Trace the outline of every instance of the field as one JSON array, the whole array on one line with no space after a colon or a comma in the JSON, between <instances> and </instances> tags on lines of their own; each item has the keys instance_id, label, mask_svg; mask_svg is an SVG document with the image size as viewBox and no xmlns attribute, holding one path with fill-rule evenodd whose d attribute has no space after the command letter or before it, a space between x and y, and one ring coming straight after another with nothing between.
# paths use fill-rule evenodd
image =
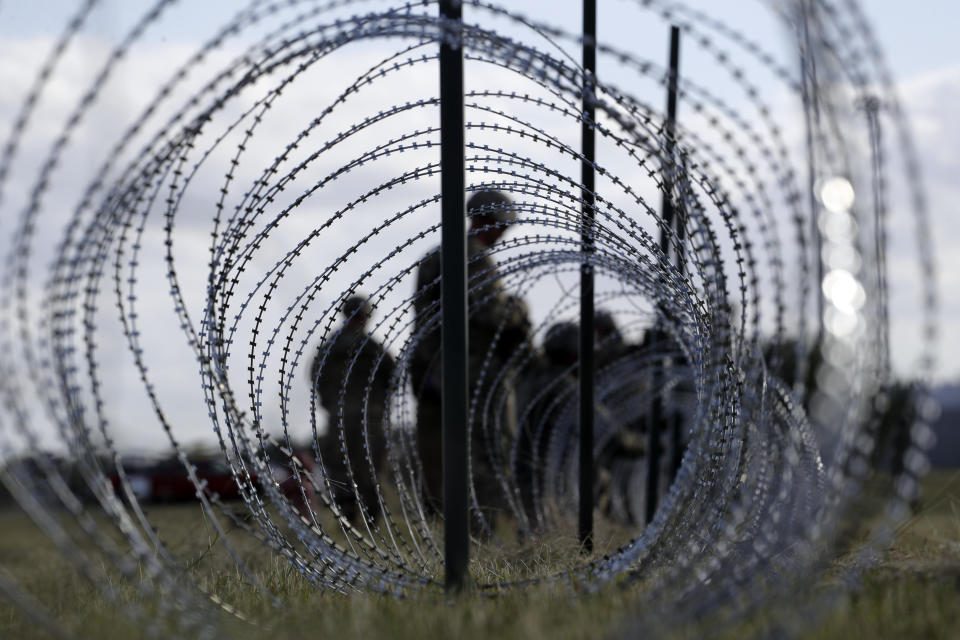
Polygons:
<instances>
[{"instance_id":1,"label":"field","mask_svg":"<svg viewBox=\"0 0 960 640\"><path fill-rule=\"evenodd\" d=\"M239 550L264 584L285 602L280 610L263 600L246 577L239 575L210 525L195 506L155 507L150 514L171 551L182 560L190 580L234 603L249 615L245 622L225 616L227 637L252 637L260 632L272 640L307 637L410 638L590 638L623 630L637 593L613 585L597 594L574 594L567 588L543 586L494 598L471 593L451 600L436 592L405 600L376 596L344 596L314 591L285 561L272 557L250 541L238 541ZM806 633L809 638L960 638L960 471L932 473L925 481L924 496L916 506L914 515L899 527L895 541L849 597L843 598ZM136 623L116 614L116 607L95 590L19 510L0 511L0 580L13 579L67 627L82 637L104 637L108 631L111 640L146 637ZM57 637L10 605L0 602L0 638L36 638ZM571 561L569 554L542 547L529 559L548 571ZM483 565L474 563L473 574L491 578L509 577L510 565L488 555ZM101 565L89 569L116 583L119 602L144 602L131 587ZM747 622L725 635L740 638L746 631L769 630L763 618ZM694 625L677 632L678 637L710 637L710 627ZM148 616L162 603L149 602L143 606Z\"/></svg>"}]
</instances>

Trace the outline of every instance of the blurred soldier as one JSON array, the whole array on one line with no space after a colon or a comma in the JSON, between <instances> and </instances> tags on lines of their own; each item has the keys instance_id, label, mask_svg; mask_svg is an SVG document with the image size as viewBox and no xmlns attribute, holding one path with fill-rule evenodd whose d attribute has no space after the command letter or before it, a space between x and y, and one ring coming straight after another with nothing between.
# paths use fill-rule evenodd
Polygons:
<instances>
[{"instance_id":1,"label":"blurred soldier","mask_svg":"<svg viewBox=\"0 0 960 640\"><path fill-rule=\"evenodd\" d=\"M595 348L596 352L595 363L598 370L616 361L631 351L630 347L625 341L619 328L610 312L605 310L598 310L595 315L594 325L595 331Z\"/></svg>"},{"instance_id":2,"label":"blurred soldier","mask_svg":"<svg viewBox=\"0 0 960 640\"><path fill-rule=\"evenodd\" d=\"M357 494L370 522L376 521L380 510L376 486L376 476L382 465L385 452L385 439L382 426L390 383L395 366L394 360L382 345L366 331L371 309L365 296L355 295L346 299L342 306L344 321L328 341L320 345L311 368L311 380L328 417L328 430L319 443L319 449L334 500L345 517L354 521L358 513Z\"/></svg>"},{"instance_id":3,"label":"blurred soldier","mask_svg":"<svg viewBox=\"0 0 960 640\"><path fill-rule=\"evenodd\" d=\"M489 393L493 390L491 383L518 347L528 339L529 325L526 306L520 299L505 294L494 263L484 252L494 244L517 217L510 197L498 191L484 190L476 193L467 201L466 209L471 221L467 242L468 258L469 315L468 364L471 402L479 394L479 405L473 425L471 440L471 478L477 499L491 523L503 503L493 463L499 453L499 438L513 436L513 394L511 389L499 389L505 396L505 409L502 415L486 417L510 433L490 434L482 426L484 418L480 416ZM423 489L425 506L428 512L441 512L442 506L441 324L441 254L439 248L422 258L417 273L415 305L415 330L419 335L411 361L410 374L417 400L417 446L423 470Z\"/></svg>"},{"instance_id":4,"label":"blurred soldier","mask_svg":"<svg viewBox=\"0 0 960 640\"><path fill-rule=\"evenodd\" d=\"M646 408L645 395L651 384L643 363L642 347L625 340L612 314L605 310L599 310L595 317L595 329L598 402L616 408L615 419L610 423L615 429L604 434L604 440L599 443L596 464L600 498L597 504L607 516L622 523L631 524L637 520L631 510L631 486L634 474L643 470L637 464L645 454Z\"/></svg>"},{"instance_id":5,"label":"blurred soldier","mask_svg":"<svg viewBox=\"0 0 960 640\"><path fill-rule=\"evenodd\" d=\"M595 316L595 341L598 397L609 406L618 406L618 417L623 420L620 430L625 430L619 441L622 444L632 438L629 432L640 433L645 427L641 409L637 409L639 396L650 386L638 359L642 346L626 341L612 314L605 310L599 310Z\"/></svg>"},{"instance_id":6,"label":"blurred soldier","mask_svg":"<svg viewBox=\"0 0 960 640\"><path fill-rule=\"evenodd\" d=\"M524 375L519 427L513 461L513 467L521 505L532 529L541 524L541 514L548 499L561 499L561 508L570 508L576 504L569 501L573 494L561 495L570 486L556 486L551 479L558 470L559 459L551 463L550 457L558 454L569 456L579 450L578 423L579 384L578 373L580 326L574 322L558 322L550 327L545 334L542 354L536 357ZM610 500L612 478L608 463L612 456L627 456L635 458L640 454L623 427L620 416L610 410L609 397L602 393L602 381L598 381L598 392L594 406L595 450L596 454L594 483L595 503L603 508ZM603 343L598 339L597 344L599 361ZM624 351L629 353L629 345L622 344Z\"/></svg>"},{"instance_id":7,"label":"blurred soldier","mask_svg":"<svg viewBox=\"0 0 960 640\"><path fill-rule=\"evenodd\" d=\"M544 467L550 441L564 408L576 401L578 392L577 368L579 344L579 325L572 322L560 322L551 326L545 334L542 354L537 354L524 374L521 385L520 420L512 464L521 506L534 529L538 520L537 507L543 496Z\"/></svg>"}]
</instances>

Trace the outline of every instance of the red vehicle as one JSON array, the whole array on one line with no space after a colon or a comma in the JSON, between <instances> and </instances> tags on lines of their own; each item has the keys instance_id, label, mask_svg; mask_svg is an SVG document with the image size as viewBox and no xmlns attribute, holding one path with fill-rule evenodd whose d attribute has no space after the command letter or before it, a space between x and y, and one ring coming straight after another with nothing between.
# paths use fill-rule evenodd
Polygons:
<instances>
[{"instance_id":1,"label":"red vehicle","mask_svg":"<svg viewBox=\"0 0 960 640\"><path fill-rule=\"evenodd\" d=\"M179 459L175 458L166 458L152 463L140 460L124 461L123 466L132 491L139 501L151 501L168 502L197 500L197 490ZM240 497L239 488L226 464L217 460L195 459L190 462L195 468L195 473L198 481L206 484L208 493L218 495L221 500L234 500ZM115 473L110 476L115 490L120 492L119 474Z\"/></svg>"},{"instance_id":2,"label":"red vehicle","mask_svg":"<svg viewBox=\"0 0 960 640\"><path fill-rule=\"evenodd\" d=\"M124 461L123 465L130 487L139 502L177 502L197 500L197 490L180 460L174 456L157 461L134 459ZM219 459L197 458L189 460L195 469L196 480L205 485L208 495L217 495L219 500L226 501L241 499L240 489L227 464ZM292 476L288 465L270 465L274 478L289 501L302 511L305 506L300 489ZM122 494L118 473L112 473L111 481L117 494ZM302 479L309 501L313 498L312 490L307 479ZM254 486L260 488L257 474L252 473L250 479Z\"/></svg>"}]
</instances>

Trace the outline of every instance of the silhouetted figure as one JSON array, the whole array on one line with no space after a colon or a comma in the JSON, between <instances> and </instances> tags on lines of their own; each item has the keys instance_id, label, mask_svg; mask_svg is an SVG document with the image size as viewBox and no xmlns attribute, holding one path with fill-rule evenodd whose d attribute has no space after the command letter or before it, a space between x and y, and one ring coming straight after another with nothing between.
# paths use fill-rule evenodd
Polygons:
<instances>
[{"instance_id":1,"label":"silhouetted figure","mask_svg":"<svg viewBox=\"0 0 960 640\"><path fill-rule=\"evenodd\" d=\"M595 345L596 351L595 363L598 370L621 359L631 351L631 345L627 344L611 313L601 309L596 312L594 320Z\"/></svg>"},{"instance_id":2,"label":"silhouetted figure","mask_svg":"<svg viewBox=\"0 0 960 640\"><path fill-rule=\"evenodd\" d=\"M611 415L610 425L615 429L597 442L600 447L596 462L598 489L597 503L607 516L622 523L633 523L637 520L630 500L636 472L643 470L637 464L646 452L646 408L645 393L650 390L650 374L644 367L642 346L626 341L610 311L598 310L595 319L595 335L597 375L597 402L617 409Z\"/></svg>"},{"instance_id":3,"label":"silhouetted figure","mask_svg":"<svg viewBox=\"0 0 960 640\"><path fill-rule=\"evenodd\" d=\"M526 306L522 301L505 293L494 263L484 252L498 240L516 217L513 204L509 197L497 191L486 190L475 193L467 202L466 209L471 221L467 242L468 256L469 317L468 364L471 403L478 396L482 405L491 390L491 380L504 366L509 357L528 337L529 329ZM415 331L420 334L411 360L410 374L417 400L417 447L423 470L422 489L427 512L440 512L442 508L441 320L441 256L439 247L422 259L417 272L415 308ZM470 446L471 480L479 503L491 522L504 503L494 468L493 460L500 442L490 442L490 434L485 434L475 417ZM503 432L513 432L513 390L502 389L506 395L504 412L491 419L499 421ZM482 406L477 408L477 416L484 410Z\"/></svg>"},{"instance_id":4,"label":"silhouetted figure","mask_svg":"<svg viewBox=\"0 0 960 640\"><path fill-rule=\"evenodd\" d=\"M536 528L538 522L537 511L543 497L546 458L551 439L565 406L578 397L577 367L579 344L579 325L573 322L560 322L551 326L545 334L542 353L535 356L523 375L521 413L512 463L520 504L532 528Z\"/></svg>"},{"instance_id":5,"label":"silhouetted figure","mask_svg":"<svg viewBox=\"0 0 960 640\"><path fill-rule=\"evenodd\" d=\"M917 416L917 401L918 391L914 383L895 381L887 384L875 398L871 419L871 427L875 434L876 442L870 459L874 470L888 472L895 478L904 471L904 457L911 444L911 428Z\"/></svg>"},{"instance_id":6,"label":"silhouetted figure","mask_svg":"<svg viewBox=\"0 0 960 640\"><path fill-rule=\"evenodd\" d=\"M358 515L358 498L362 503L368 521L375 521L380 511L376 485L385 454L385 438L382 427L390 382L395 366L394 360L381 344L368 333L366 327L372 310L364 296L353 295L342 304L344 322L318 350L311 368L311 381L328 416L328 431L319 441L320 455L333 498L341 512L347 519L355 521Z\"/></svg>"}]
</instances>

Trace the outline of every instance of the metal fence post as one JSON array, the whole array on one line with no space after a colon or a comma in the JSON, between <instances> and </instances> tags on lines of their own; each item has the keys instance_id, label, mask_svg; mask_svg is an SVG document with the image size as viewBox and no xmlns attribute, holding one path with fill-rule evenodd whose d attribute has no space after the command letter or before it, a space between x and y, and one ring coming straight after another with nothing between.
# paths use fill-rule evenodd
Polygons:
<instances>
[{"instance_id":1,"label":"metal fence post","mask_svg":"<svg viewBox=\"0 0 960 640\"><path fill-rule=\"evenodd\" d=\"M467 428L468 379L467 260L465 206L463 57L462 52L462 12L460 3L452 0L441 0L439 4L441 22L452 29L441 34L440 57L441 191L442 214L441 235L442 390L443 508L445 523L445 582L448 592L461 591L468 575L469 541Z\"/></svg>"},{"instance_id":2,"label":"metal fence post","mask_svg":"<svg viewBox=\"0 0 960 640\"><path fill-rule=\"evenodd\" d=\"M675 213L672 199L673 183L676 114L677 104L677 88L679 61L679 42L680 34L678 26L672 26L670 33L669 75L668 82L667 115L664 127L665 139L663 161L664 169L662 179L662 204L661 209L663 221L660 236L660 248L665 258L670 259L669 235L674 226ZM659 497L660 463L661 452L662 400L659 387L663 385L663 361L654 364L653 379L654 398L649 416L648 433L648 471L645 506L645 521L648 525L652 520L656 511ZM653 338L650 342L655 354L656 348L664 341L664 333L662 329L663 309L658 309L657 322L654 328ZM679 250L676 259L682 261Z\"/></svg>"},{"instance_id":3,"label":"metal fence post","mask_svg":"<svg viewBox=\"0 0 960 640\"><path fill-rule=\"evenodd\" d=\"M587 261L594 248L595 200L594 196L595 116L594 92L596 87L595 69L596 65L596 0L583 0L583 58L584 80L582 103L582 143L581 180L582 215L581 238L584 261L581 266L580 283L579 392L579 428L580 432L579 481L579 542L584 553L593 551L594 417L594 315L594 281L593 266Z\"/></svg>"}]
</instances>

